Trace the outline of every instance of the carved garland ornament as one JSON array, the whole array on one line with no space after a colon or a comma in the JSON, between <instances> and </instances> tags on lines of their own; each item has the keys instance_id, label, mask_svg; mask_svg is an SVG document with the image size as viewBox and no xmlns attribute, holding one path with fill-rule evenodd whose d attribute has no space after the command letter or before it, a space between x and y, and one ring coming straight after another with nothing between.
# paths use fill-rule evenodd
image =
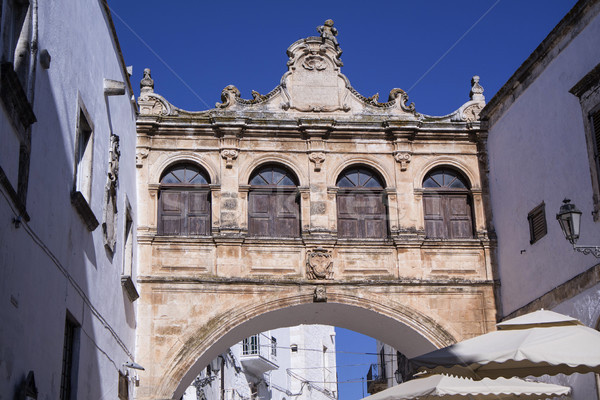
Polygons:
<instances>
[{"instance_id":1,"label":"carved garland ornament","mask_svg":"<svg viewBox=\"0 0 600 400\"><path fill-rule=\"evenodd\" d=\"M333 263L332 256L331 252L325 249L321 248L316 248L308 253L307 258L307 275L309 279L333 279Z\"/></svg>"}]
</instances>

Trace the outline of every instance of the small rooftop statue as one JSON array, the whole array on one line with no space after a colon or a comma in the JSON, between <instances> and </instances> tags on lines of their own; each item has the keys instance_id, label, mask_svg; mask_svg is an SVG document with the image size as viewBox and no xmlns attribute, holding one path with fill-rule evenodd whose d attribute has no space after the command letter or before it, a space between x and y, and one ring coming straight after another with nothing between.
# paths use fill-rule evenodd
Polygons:
<instances>
[{"instance_id":1,"label":"small rooftop statue","mask_svg":"<svg viewBox=\"0 0 600 400\"><path fill-rule=\"evenodd\" d=\"M340 46L335 36L337 36L338 32L336 28L334 27L334 23L332 19L328 19L323 23L325 24L317 27L317 31L319 32L321 37L325 39L330 39L334 44L336 48Z\"/></svg>"}]
</instances>

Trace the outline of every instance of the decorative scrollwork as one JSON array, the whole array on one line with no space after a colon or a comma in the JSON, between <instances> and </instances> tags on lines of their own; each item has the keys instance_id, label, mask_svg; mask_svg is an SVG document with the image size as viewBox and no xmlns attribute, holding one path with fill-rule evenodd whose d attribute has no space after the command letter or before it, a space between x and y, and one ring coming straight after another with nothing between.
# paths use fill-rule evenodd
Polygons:
<instances>
[{"instance_id":1,"label":"decorative scrollwork","mask_svg":"<svg viewBox=\"0 0 600 400\"><path fill-rule=\"evenodd\" d=\"M239 153L238 150L232 149L225 149L221 150L221 155L226 161L226 168L232 168L233 164L233 160L237 158Z\"/></svg>"},{"instance_id":2,"label":"decorative scrollwork","mask_svg":"<svg viewBox=\"0 0 600 400\"><path fill-rule=\"evenodd\" d=\"M409 152L398 152L394 154L394 157L397 162L401 163L401 171L406 171L407 169L407 164L411 162L412 154Z\"/></svg>"},{"instance_id":3,"label":"decorative scrollwork","mask_svg":"<svg viewBox=\"0 0 600 400\"><path fill-rule=\"evenodd\" d=\"M309 154L309 160L315 164L314 169L315 172L319 172L321 169L321 165L325 160L326 157L324 152L314 152Z\"/></svg>"},{"instance_id":4,"label":"decorative scrollwork","mask_svg":"<svg viewBox=\"0 0 600 400\"><path fill-rule=\"evenodd\" d=\"M302 67L306 69L311 71L314 70L321 71L326 69L327 68L327 64L325 58L322 57L317 55L310 55L306 57L305 58L302 64Z\"/></svg>"}]
</instances>

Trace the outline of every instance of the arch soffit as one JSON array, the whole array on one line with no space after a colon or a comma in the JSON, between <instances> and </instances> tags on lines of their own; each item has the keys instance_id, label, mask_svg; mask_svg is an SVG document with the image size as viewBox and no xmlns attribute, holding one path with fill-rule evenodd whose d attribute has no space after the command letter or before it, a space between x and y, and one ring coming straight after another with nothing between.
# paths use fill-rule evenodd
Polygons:
<instances>
[{"instance_id":1,"label":"arch soffit","mask_svg":"<svg viewBox=\"0 0 600 400\"><path fill-rule=\"evenodd\" d=\"M211 358L207 360L201 360L202 356L213 346L217 344L234 329L238 328L252 320L270 313L284 310L290 307L314 304L313 292L305 294L275 299L259 304L248 303L241 306L237 305L223 312L220 316L199 328L192 328L183 333L180 343L179 350L170 360L164 363L168 366L159 385L159 392L165 396L170 396L174 399L179 398L186 386L185 377L190 374L192 380L195 373L190 373L195 366L200 370L203 366L196 365L210 362ZM395 320L416 332L436 347L440 348L457 342L458 334L447 327L443 327L432 318L414 309L401 304L386 305L376 299L370 298L366 308L365 299L351 294L337 293L328 294L328 304L337 304L359 308ZM212 331L206 333L206 326L216 326Z\"/></svg>"},{"instance_id":2,"label":"arch soffit","mask_svg":"<svg viewBox=\"0 0 600 400\"><path fill-rule=\"evenodd\" d=\"M359 157L348 159L338 164L335 168L331 169L332 172L327 177L327 187L335 187L339 176L345 169L355 166L357 167L361 166L365 166L377 172L382 179L383 180L384 188L394 187L393 183L394 181L390 175L380 166L380 162L374 158Z\"/></svg>"},{"instance_id":3,"label":"arch soffit","mask_svg":"<svg viewBox=\"0 0 600 400\"><path fill-rule=\"evenodd\" d=\"M436 159L424 165L414 179L415 179L413 183L415 188L423 189L423 181L426 175L432 170L438 167L448 166L452 167L462 174L468 181L472 190L480 190L479 180L476 178L477 174L469 167L463 163L453 158L436 158Z\"/></svg>"},{"instance_id":4,"label":"arch soffit","mask_svg":"<svg viewBox=\"0 0 600 400\"><path fill-rule=\"evenodd\" d=\"M203 168L209 176L211 184L220 184L219 176L216 172L217 170L211 162L193 152L182 152L172 155L161 155L157 161L158 162L153 163L150 169L148 179L149 177L149 183L154 184L158 184L160 181L160 177L165 170L174 165L180 163L187 162L195 164Z\"/></svg>"},{"instance_id":5,"label":"arch soffit","mask_svg":"<svg viewBox=\"0 0 600 400\"><path fill-rule=\"evenodd\" d=\"M239 185L245 185L249 184L249 180L252 173L258 168L266 164L278 164L289 170L296 175L296 177L301 187L309 185L308 179L302 168L297 161L290 157L283 155L266 155L262 157L251 158L247 164L240 164L240 170L241 171L239 178L240 180Z\"/></svg>"}]
</instances>

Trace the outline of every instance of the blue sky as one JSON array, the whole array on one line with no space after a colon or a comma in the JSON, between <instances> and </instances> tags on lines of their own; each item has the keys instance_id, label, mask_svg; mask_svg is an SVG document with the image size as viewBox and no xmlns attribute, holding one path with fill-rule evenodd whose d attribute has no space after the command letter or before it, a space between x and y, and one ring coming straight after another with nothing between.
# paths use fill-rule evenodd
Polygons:
<instances>
[{"instance_id":1,"label":"blue sky","mask_svg":"<svg viewBox=\"0 0 600 400\"><path fill-rule=\"evenodd\" d=\"M356 90L368 97L378 92L383 102L392 88L405 89L418 112L431 115L447 115L468 100L471 76L479 74L487 101L493 96L574 4L575 0L495 0L381 1L369 3L365 1L221 1L130 1L109 1L126 64L133 65L132 85L137 92L144 67L151 68L156 91L180 108L196 111L214 107L223 88L230 84L237 86L244 98L251 98L251 89L265 94L277 86L286 68L286 49L296 40L310 36L317 36L316 27L329 18L335 21L344 64L342 71ZM364 364L354 367L339 367L339 381L357 380L366 375L368 363L377 361L375 356L363 356L341 352L375 352L375 340L340 329L337 338L338 365ZM362 398L361 382L339 384L340 400L356 400Z\"/></svg>"}]
</instances>

